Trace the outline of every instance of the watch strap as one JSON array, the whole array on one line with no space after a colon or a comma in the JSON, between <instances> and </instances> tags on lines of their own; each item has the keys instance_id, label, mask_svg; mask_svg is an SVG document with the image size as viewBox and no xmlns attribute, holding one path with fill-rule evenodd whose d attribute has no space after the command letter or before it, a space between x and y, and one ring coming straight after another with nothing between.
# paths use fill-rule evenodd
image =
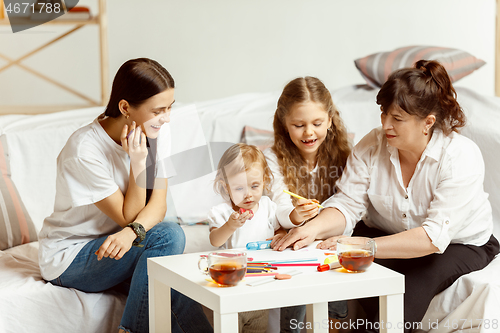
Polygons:
<instances>
[{"instance_id":1,"label":"watch strap","mask_svg":"<svg viewBox=\"0 0 500 333\"><path fill-rule=\"evenodd\" d=\"M139 243L141 243L145 238L146 234L145 228L138 222L131 222L133 223L129 223L126 227L131 227L134 232L137 236L137 238L133 241L132 245L138 247L143 247L144 245Z\"/></svg>"}]
</instances>

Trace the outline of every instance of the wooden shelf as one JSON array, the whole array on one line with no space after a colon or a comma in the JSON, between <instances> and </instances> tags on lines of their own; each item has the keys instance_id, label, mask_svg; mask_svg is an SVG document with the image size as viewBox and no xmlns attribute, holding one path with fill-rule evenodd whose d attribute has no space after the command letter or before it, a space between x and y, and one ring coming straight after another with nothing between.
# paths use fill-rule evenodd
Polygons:
<instances>
[{"instance_id":1,"label":"wooden shelf","mask_svg":"<svg viewBox=\"0 0 500 333\"><path fill-rule=\"evenodd\" d=\"M100 23L98 17L95 17L88 20L66 20L61 18L40 24L41 25L77 25L98 24ZM22 18L24 19L17 19L15 25L30 25L39 23L41 21L31 20L27 18ZM11 26L10 20L6 19L1 19L0 21L0 25L6 25Z\"/></svg>"},{"instance_id":2,"label":"wooden shelf","mask_svg":"<svg viewBox=\"0 0 500 333\"><path fill-rule=\"evenodd\" d=\"M0 72L12 66L17 66L49 83L54 85L79 98L84 104L68 105L53 105L55 106L42 105L24 106L0 105L0 114L15 113L45 113L59 111L66 109L88 107L105 105L107 103L109 86L108 69L108 46L107 35L106 0L98 0L99 11L97 15L87 20L73 20L63 19L63 15L62 17L38 25L59 25L74 26L70 30L60 35L39 47L16 59L12 59L2 54L1 52L4 46L0 45L0 59L1 58L7 62L6 66L0 67ZM99 46L100 75L101 93L100 100L95 100L79 92L67 85L61 83L23 64L22 61L46 48L48 46L72 34L87 25L98 25L99 31L97 38ZM26 18L16 20L16 25L32 25L38 21ZM11 25L8 17L0 20L0 26Z\"/></svg>"},{"instance_id":3,"label":"wooden shelf","mask_svg":"<svg viewBox=\"0 0 500 333\"><path fill-rule=\"evenodd\" d=\"M78 104L61 104L57 105L4 105L0 106L0 115L15 114L27 114L31 115L52 113L55 112L71 110L76 109L88 108L90 105Z\"/></svg>"}]
</instances>

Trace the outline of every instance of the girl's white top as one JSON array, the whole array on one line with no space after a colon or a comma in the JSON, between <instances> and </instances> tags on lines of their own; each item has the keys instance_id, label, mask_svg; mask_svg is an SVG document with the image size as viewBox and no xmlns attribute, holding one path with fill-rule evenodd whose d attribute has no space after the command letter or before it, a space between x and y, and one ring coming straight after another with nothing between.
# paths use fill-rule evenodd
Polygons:
<instances>
[{"instance_id":1,"label":"girl's white top","mask_svg":"<svg viewBox=\"0 0 500 333\"><path fill-rule=\"evenodd\" d=\"M488 194L484 192L483 185L485 170L483 158L477 145L469 139L454 132L446 136L439 130L435 130L417 165L407 188L403 185L398 149L388 145L384 131L379 127L368 134L356 145L348 159L344 174L338 184L338 192L322 204L325 208L334 207L343 213L346 219L345 235L350 235L356 224L366 211L366 224L392 234L418 227L423 227L434 245L443 253L451 242L481 246L489 240L493 230L492 211L488 198Z\"/></svg>"},{"instance_id":2,"label":"girl's white top","mask_svg":"<svg viewBox=\"0 0 500 333\"><path fill-rule=\"evenodd\" d=\"M290 229L301 225L295 225L290 219L290 214L295 208L290 195L282 191L285 190L289 190L287 185L284 182L284 177L278 162L276 154L273 152L272 148L268 148L263 152L266 158L269 167L273 175L273 181L270 194L268 194L272 201L276 203L278 208L276 214L280 225L287 229ZM314 182L316 176L317 176L318 169L317 165L310 173L312 182Z\"/></svg>"},{"instance_id":3,"label":"girl's white top","mask_svg":"<svg viewBox=\"0 0 500 333\"><path fill-rule=\"evenodd\" d=\"M262 196L259 202L259 208L252 219L246 221L244 225L237 229L221 247L227 249L238 248L245 247L248 242L259 241L263 241L274 236L274 232L280 227L276 217L276 204L271 201L268 197ZM215 227L219 228L227 222L230 216L234 211L229 203L222 203L212 208L208 214L209 228Z\"/></svg>"}]
</instances>

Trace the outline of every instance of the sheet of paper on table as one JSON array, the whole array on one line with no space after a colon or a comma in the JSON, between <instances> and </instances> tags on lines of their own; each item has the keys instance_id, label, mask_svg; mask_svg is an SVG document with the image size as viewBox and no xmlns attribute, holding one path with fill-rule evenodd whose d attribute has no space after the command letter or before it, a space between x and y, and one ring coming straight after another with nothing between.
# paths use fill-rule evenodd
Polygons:
<instances>
[{"instance_id":1,"label":"sheet of paper on table","mask_svg":"<svg viewBox=\"0 0 500 333\"><path fill-rule=\"evenodd\" d=\"M303 261L303 263L314 263L323 264L325 259L329 256L324 253L333 253L336 251L330 250L322 250L315 248L320 241L316 241L306 247L295 251L289 248L285 249L284 251L260 250L250 251L246 250L247 256L253 258L253 261L264 261L268 262L272 265L273 261L302 260L316 258L316 261ZM306 274L319 273L316 266L290 266L286 267L279 267L277 271L280 273L285 273L291 270L299 270ZM297 264L302 263L298 261ZM257 278L255 277L249 277L252 278ZM249 278L247 275L246 278Z\"/></svg>"}]
</instances>

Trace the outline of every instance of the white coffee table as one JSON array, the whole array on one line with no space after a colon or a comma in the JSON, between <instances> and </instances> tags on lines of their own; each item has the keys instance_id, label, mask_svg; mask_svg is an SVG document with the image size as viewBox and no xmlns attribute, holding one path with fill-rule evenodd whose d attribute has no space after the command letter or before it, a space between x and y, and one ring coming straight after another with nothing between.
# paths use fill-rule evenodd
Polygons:
<instances>
[{"instance_id":1,"label":"white coffee table","mask_svg":"<svg viewBox=\"0 0 500 333\"><path fill-rule=\"evenodd\" d=\"M384 323L379 332L403 332L403 310L404 276L382 266L374 264L364 273L350 273L333 270L326 272L319 272L299 274L288 280L275 281L252 287L245 283L262 277L246 278L235 287L218 287L212 282L207 281L207 277L198 270L197 263L201 255L207 252L152 258L148 258L149 293L150 332L171 332L170 287L193 299L214 311L214 332L219 333L231 333L238 332L238 312L266 309L305 304L312 304L312 314L309 310L307 319L314 323L313 332L328 332L328 301L345 300L380 296L380 323Z\"/></svg>"}]
</instances>

